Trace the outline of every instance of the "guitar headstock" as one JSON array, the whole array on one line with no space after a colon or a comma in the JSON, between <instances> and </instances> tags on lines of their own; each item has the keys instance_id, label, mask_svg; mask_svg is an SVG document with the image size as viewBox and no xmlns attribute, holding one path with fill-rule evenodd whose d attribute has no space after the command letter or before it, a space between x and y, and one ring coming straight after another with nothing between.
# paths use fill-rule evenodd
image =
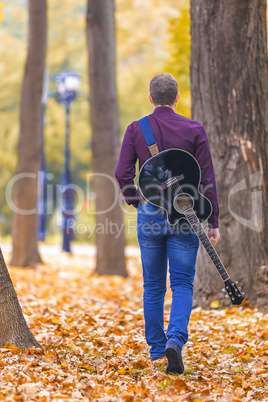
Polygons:
<instances>
[{"instance_id":1,"label":"guitar headstock","mask_svg":"<svg viewBox=\"0 0 268 402\"><path fill-rule=\"evenodd\" d=\"M234 305L240 305L242 302L244 298L244 293L241 293L241 288L240 288L236 285L238 284L229 279L224 282L225 284L225 289L222 290L225 291L226 289L227 295L226 293L225 297L230 299L230 302Z\"/></svg>"}]
</instances>

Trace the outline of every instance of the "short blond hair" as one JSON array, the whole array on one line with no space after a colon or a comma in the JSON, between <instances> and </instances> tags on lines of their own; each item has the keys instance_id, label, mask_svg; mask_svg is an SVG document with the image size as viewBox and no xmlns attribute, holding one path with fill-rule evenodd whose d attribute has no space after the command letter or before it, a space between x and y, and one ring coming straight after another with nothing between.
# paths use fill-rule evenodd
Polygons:
<instances>
[{"instance_id":1,"label":"short blond hair","mask_svg":"<svg viewBox=\"0 0 268 402\"><path fill-rule=\"evenodd\" d=\"M171 107L174 103L178 92L178 84L175 78L171 74L165 73L155 75L150 82L150 94L152 98L154 105L159 106L167 105Z\"/></svg>"}]
</instances>

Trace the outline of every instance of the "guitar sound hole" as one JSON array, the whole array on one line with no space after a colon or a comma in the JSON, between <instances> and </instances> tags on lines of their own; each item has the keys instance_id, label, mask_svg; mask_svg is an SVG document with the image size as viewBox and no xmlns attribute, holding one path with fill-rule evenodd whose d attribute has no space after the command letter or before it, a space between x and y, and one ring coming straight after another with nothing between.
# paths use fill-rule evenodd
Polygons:
<instances>
[{"instance_id":1,"label":"guitar sound hole","mask_svg":"<svg viewBox=\"0 0 268 402\"><path fill-rule=\"evenodd\" d=\"M180 213L184 213L188 210L192 208L193 208L193 200L191 196L187 194L180 194L182 195L178 195L174 200L174 208Z\"/></svg>"}]
</instances>

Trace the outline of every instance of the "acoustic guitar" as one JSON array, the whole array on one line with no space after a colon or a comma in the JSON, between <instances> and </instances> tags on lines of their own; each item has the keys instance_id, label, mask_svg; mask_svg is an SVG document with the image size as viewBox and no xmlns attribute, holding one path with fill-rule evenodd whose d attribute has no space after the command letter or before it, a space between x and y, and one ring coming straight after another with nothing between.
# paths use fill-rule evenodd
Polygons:
<instances>
[{"instance_id":1,"label":"acoustic guitar","mask_svg":"<svg viewBox=\"0 0 268 402\"><path fill-rule=\"evenodd\" d=\"M201 169L196 159L189 153L183 150L177 149L167 149L153 156L145 162L140 171L139 175L138 184L140 192L144 199L150 203L165 210L167 215L167 220L170 225L175 225L182 219L186 219L201 242L224 283L225 287L223 290L228 293L224 296L228 298L233 305L240 305L244 298L244 294L234 281L231 280L229 275L208 237L201 224L204 221L209 218L212 212L212 207L211 203L199 190L201 178Z\"/></svg>"}]
</instances>

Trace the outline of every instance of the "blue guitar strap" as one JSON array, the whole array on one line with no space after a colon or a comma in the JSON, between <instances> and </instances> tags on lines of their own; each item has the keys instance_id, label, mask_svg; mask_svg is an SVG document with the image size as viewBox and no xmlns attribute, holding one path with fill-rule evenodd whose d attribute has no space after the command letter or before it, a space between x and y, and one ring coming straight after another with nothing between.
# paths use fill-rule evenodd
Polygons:
<instances>
[{"instance_id":1,"label":"blue guitar strap","mask_svg":"<svg viewBox=\"0 0 268 402\"><path fill-rule=\"evenodd\" d=\"M145 139L150 152L152 156L153 156L159 153L159 151L156 140L155 139L150 125L147 115L139 120L139 124Z\"/></svg>"}]
</instances>

